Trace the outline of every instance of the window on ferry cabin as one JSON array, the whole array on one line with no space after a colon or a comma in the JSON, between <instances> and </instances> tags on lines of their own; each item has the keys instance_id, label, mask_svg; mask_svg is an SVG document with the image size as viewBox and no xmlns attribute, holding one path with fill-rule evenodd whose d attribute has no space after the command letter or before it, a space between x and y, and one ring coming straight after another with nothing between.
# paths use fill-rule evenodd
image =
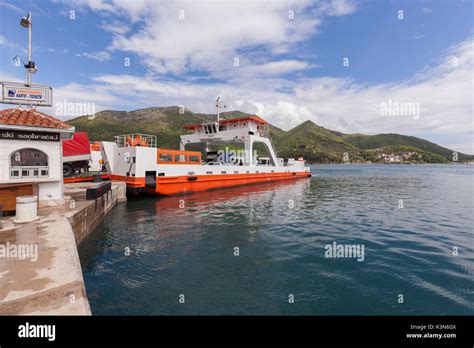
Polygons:
<instances>
[{"instance_id":1,"label":"window on ferry cabin","mask_svg":"<svg viewBox=\"0 0 474 348\"><path fill-rule=\"evenodd\" d=\"M173 161L178 162L186 162L186 156L184 155L175 155L174 159L175 157L175 160Z\"/></svg>"},{"instance_id":2,"label":"window on ferry cabin","mask_svg":"<svg viewBox=\"0 0 474 348\"><path fill-rule=\"evenodd\" d=\"M164 153L160 153L159 158L160 161L163 162L172 162L173 160L173 156L170 154Z\"/></svg>"},{"instance_id":3,"label":"window on ferry cabin","mask_svg":"<svg viewBox=\"0 0 474 348\"><path fill-rule=\"evenodd\" d=\"M189 158L189 162L194 162L199 163L200 161L199 156L195 155L190 155Z\"/></svg>"}]
</instances>

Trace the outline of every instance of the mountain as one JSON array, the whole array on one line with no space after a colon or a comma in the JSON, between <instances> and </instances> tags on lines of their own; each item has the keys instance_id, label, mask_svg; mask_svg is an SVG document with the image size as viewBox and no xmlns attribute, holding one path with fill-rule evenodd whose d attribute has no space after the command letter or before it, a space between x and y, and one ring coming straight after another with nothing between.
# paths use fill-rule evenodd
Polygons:
<instances>
[{"instance_id":1,"label":"mountain","mask_svg":"<svg viewBox=\"0 0 474 348\"><path fill-rule=\"evenodd\" d=\"M365 135L361 134L346 134L324 128L308 120L287 132L270 124L270 134L278 155L285 158L302 156L308 161L314 163L328 163L348 161L353 162L381 162L383 154L396 156L401 153L407 153L412 155L411 161L433 163L446 163L452 161L453 151L420 138L396 134ZM76 127L76 131L87 131L91 140L104 140L113 141L115 135L134 133L140 133L156 135L158 146L175 149L179 148L179 137L183 132L184 125L214 120L216 115L196 113L174 106L168 107L152 107L128 112L107 110L96 113L94 117L88 116L83 116L68 120L68 123ZM228 119L250 115L239 111L222 112L220 117ZM459 161L473 160L474 156L458 153ZM266 152L262 145L255 147L259 153Z\"/></svg>"}]
</instances>

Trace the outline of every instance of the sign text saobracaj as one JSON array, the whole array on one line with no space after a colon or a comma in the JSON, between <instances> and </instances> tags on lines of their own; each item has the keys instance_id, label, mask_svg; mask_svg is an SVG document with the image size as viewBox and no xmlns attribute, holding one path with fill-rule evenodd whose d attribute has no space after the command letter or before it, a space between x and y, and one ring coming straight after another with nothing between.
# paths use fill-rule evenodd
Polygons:
<instances>
[{"instance_id":1,"label":"sign text saobracaj","mask_svg":"<svg viewBox=\"0 0 474 348\"><path fill-rule=\"evenodd\" d=\"M14 131L10 130L0 129L0 140L24 140L47 141L51 141L55 142L60 141L60 137L59 133L40 132L30 131Z\"/></svg>"}]
</instances>

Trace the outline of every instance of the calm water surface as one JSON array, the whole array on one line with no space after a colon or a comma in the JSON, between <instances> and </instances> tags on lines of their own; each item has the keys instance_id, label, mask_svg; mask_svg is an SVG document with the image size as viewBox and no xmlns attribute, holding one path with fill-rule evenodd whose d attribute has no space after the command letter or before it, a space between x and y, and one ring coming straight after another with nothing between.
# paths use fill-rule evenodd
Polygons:
<instances>
[{"instance_id":1,"label":"calm water surface","mask_svg":"<svg viewBox=\"0 0 474 348\"><path fill-rule=\"evenodd\" d=\"M227 314L304 314L308 315L369 314L411 314L415 315L474 314L474 292L473 185L474 165L313 165L312 170L314 176L309 179L218 190L184 196L133 200L117 205L79 249L88 296L94 315ZM364 245L365 261L359 262L354 258L325 258L325 245L334 243ZM178 303L178 294L185 294L185 304ZM287 301L290 293L296 299L292 305ZM234 256L234 247L239 247L240 255ZM403 294L403 303L398 302L399 294ZM126 248L130 248L130 256L125 255ZM459 255L452 255L456 246Z\"/></svg>"}]
</instances>

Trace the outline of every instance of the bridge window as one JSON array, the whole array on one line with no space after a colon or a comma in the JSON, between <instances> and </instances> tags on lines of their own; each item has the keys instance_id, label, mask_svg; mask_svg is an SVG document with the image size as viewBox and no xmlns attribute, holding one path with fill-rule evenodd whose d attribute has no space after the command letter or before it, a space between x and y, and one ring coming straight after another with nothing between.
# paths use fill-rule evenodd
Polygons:
<instances>
[{"instance_id":1,"label":"bridge window","mask_svg":"<svg viewBox=\"0 0 474 348\"><path fill-rule=\"evenodd\" d=\"M199 163L200 161L199 156L194 155L190 155L192 156L189 156L189 162L194 162Z\"/></svg>"},{"instance_id":2,"label":"bridge window","mask_svg":"<svg viewBox=\"0 0 474 348\"><path fill-rule=\"evenodd\" d=\"M175 162L186 162L186 156L182 155L175 155Z\"/></svg>"},{"instance_id":3,"label":"bridge window","mask_svg":"<svg viewBox=\"0 0 474 348\"><path fill-rule=\"evenodd\" d=\"M157 163L160 164L201 164L201 156L199 152L181 151L175 150L161 149L158 152L158 156Z\"/></svg>"},{"instance_id":4,"label":"bridge window","mask_svg":"<svg viewBox=\"0 0 474 348\"><path fill-rule=\"evenodd\" d=\"M173 160L173 156L170 154L162 153L159 155L160 161L165 162L172 162Z\"/></svg>"}]
</instances>

